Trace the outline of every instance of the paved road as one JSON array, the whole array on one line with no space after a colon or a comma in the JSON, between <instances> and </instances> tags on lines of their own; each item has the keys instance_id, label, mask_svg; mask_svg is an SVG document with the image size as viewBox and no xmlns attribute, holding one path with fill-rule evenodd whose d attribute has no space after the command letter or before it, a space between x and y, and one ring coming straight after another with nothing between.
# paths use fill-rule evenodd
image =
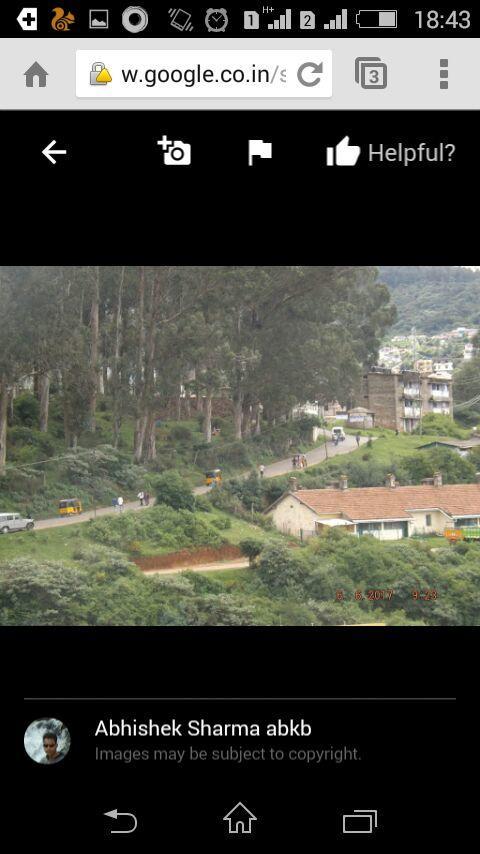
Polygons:
<instances>
[{"instance_id":1,"label":"paved road","mask_svg":"<svg viewBox=\"0 0 480 854\"><path fill-rule=\"evenodd\" d=\"M84 512L79 516L60 517L36 521L35 526L36 530L61 527L84 522L88 520L118 513L118 509L108 506ZM329 440L327 450L323 444L305 454L309 466L320 463L332 457L350 452L357 447L355 437L347 435L346 439L335 447ZM289 473L293 475L298 471L292 468L292 458L290 457L265 466L265 472L264 477L269 478ZM124 503L124 512L128 510L139 511L143 510L138 501ZM201 486L193 490L194 494L204 494L210 491L211 487ZM363 445L368 441L367 437L361 437L360 441ZM245 472L243 476L247 478L250 472ZM327 437L330 435L327 430Z\"/></svg>"},{"instance_id":2,"label":"paved road","mask_svg":"<svg viewBox=\"0 0 480 854\"><path fill-rule=\"evenodd\" d=\"M112 506L99 508L95 511L86 511L79 515L73 515L65 517L52 518L43 520L39 520L35 522L35 530L41 530L49 528L67 526L80 523L107 515L117 514L120 512ZM144 507L140 507L138 500L133 502L125 502L123 513L127 510L132 510L137 511L147 509Z\"/></svg>"},{"instance_id":3,"label":"paved road","mask_svg":"<svg viewBox=\"0 0 480 854\"><path fill-rule=\"evenodd\" d=\"M335 446L328 440L327 446L322 445L306 453L308 466L320 463L335 456L351 452L357 448L356 440L354 436L347 435L344 441ZM292 462L292 457L265 466L265 477L273 477L290 473L294 475L297 470L293 469ZM364 444L368 441L368 437L360 437L360 444ZM327 437L329 435L327 430Z\"/></svg>"}]
</instances>

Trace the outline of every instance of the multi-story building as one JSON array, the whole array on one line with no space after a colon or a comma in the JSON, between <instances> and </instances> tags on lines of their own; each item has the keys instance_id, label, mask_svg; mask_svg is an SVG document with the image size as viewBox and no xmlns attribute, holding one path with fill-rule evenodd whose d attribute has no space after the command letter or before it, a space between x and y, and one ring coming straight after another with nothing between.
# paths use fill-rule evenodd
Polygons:
<instances>
[{"instance_id":1,"label":"multi-story building","mask_svg":"<svg viewBox=\"0 0 480 854\"><path fill-rule=\"evenodd\" d=\"M374 368L364 376L364 406L374 412L376 425L404 432L413 432L420 424L422 418L430 412L449 416L452 412L452 380L449 374L420 373L419 371L405 370L395 373L388 369Z\"/></svg>"},{"instance_id":2,"label":"multi-story building","mask_svg":"<svg viewBox=\"0 0 480 854\"><path fill-rule=\"evenodd\" d=\"M452 373L454 368L453 361L446 359L439 361L433 363L433 373Z\"/></svg>"}]
</instances>

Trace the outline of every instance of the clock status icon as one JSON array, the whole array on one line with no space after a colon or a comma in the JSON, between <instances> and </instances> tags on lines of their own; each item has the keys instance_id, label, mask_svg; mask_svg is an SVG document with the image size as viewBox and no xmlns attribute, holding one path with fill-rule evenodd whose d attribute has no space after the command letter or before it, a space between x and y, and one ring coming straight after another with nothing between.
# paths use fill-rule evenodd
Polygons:
<instances>
[{"instance_id":1,"label":"clock status icon","mask_svg":"<svg viewBox=\"0 0 480 854\"><path fill-rule=\"evenodd\" d=\"M215 9L211 8L206 10L205 21L206 27L209 32L216 33L220 33L225 31L228 25L228 15L226 9L222 8Z\"/></svg>"}]
</instances>

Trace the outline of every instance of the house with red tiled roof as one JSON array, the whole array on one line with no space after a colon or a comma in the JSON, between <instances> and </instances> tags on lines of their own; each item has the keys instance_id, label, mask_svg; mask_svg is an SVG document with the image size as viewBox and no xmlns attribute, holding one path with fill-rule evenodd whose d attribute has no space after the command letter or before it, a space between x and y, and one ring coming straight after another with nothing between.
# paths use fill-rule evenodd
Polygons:
<instances>
[{"instance_id":1,"label":"house with red tiled roof","mask_svg":"<svg viewBox=\"0 0 480 854\"><path fill-rule=\"evenodd\" d=\"M480 483L443 485L441 473L436 473L434 477L417 486L399 486L393 475L389 475L385 487L349 488L346 476L341 476L338 488L312 489L296 489L296 478L291 478L291 489L274 502L265 512L280 531L303 538L316 534L321 534L334 527L339 527L355 535L369 534L383 540L396 540L416 534L443 534L445 529L480 526Z\"/></svg>"}]
</instances>

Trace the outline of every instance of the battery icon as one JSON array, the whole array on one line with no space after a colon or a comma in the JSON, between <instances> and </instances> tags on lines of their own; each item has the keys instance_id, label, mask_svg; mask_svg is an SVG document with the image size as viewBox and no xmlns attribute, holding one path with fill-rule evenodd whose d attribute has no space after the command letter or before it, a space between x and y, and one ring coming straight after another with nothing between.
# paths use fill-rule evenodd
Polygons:
<instances>
[{"instance_id":1,"label":"battery icon","mask_svg":"<svg viewBox=\"0 0 480 854\"><path fill-rule=\"evenodd\" d=\"M360 10L356 16L356 22L358 27L363 28L397 28L397 10Z\"/></svg>"}]
</instances>

